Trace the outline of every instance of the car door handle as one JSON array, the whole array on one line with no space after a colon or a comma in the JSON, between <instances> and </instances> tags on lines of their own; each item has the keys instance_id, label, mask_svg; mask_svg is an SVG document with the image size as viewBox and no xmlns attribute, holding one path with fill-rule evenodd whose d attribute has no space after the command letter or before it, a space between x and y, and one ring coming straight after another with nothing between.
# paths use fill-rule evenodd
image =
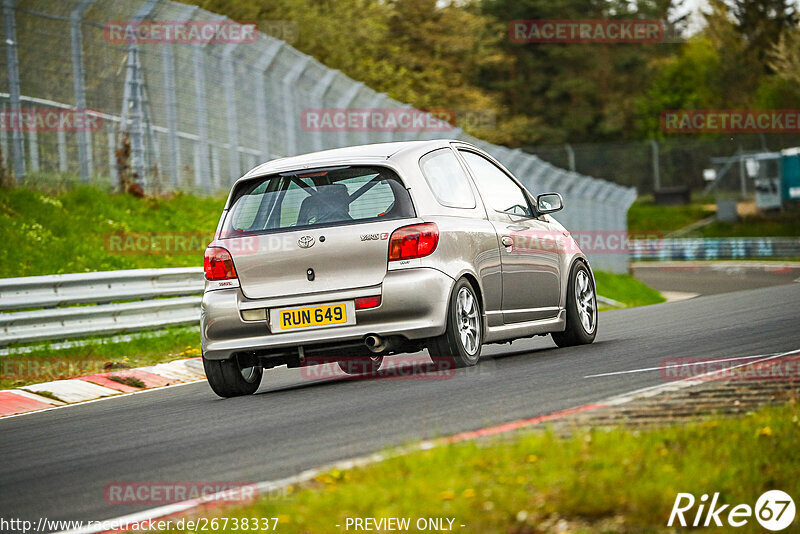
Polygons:
<instances>
[{"instance_id":1,"label":"car door handle","mask_svg":"<svg viewBox=\"0 0 800 534\"><path fill-rule=\"evenodd\" d=\"M504 246L509 247L513 246L513 239L509 236L502 236L501 238L501 242Z\"/></svg>"}]
</instances>

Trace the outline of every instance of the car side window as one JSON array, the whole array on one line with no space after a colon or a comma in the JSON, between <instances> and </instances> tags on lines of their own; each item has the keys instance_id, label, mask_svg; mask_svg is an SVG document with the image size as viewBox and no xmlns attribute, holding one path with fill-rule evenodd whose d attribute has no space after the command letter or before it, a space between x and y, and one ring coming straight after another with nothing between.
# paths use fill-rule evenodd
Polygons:
<instances>
[{"instance_id":1,"label":"car side window","mask_svg":"<svg viewBox=\"0 0 800 534\"><path fill-rule=\"evenodd\" d=\"M461 165L452 150L448 148L444 148L428 153L420 159L420 168L435 197L440 204L449 207L470 209L476 206L475 199L468 179Z\"/></svg>"},{"instance_id":2,"label":"car side window","mask_svg":"<svg viewBox=\"0 0 800 534\"><path fill-rule=\"evenodd\" d=\"M533 216L526 197L522 189L504 172L493 163L485 158L473 152L460 150L459 152L464 158L475 180L482 197L487 205L497 211L529 217Z\"/></svg>"}]
</instances>

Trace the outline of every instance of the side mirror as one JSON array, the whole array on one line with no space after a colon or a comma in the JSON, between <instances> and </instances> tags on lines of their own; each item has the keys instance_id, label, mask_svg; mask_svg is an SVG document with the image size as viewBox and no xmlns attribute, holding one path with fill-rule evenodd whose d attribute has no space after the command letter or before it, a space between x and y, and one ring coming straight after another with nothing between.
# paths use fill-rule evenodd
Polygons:
<instances>
[{"instance_id":1,"label":"side mirror","mask_svg":"<svg viewBox=\"0 0 800 534\"><path fill-rule=\"evenodd\" d=\"M555 212L561 210L563 207L563 199L559 193L547 193L536 196L536 207L539 214L545 214Z\"/></svg>"}]
</instances>

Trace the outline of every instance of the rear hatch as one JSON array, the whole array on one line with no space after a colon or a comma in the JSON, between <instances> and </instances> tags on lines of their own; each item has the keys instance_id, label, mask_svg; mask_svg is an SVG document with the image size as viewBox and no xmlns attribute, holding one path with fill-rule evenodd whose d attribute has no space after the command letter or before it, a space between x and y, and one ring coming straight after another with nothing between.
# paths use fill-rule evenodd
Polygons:
<instances>
[{"instance_id":1,"label":"rear hatch","mask_svg":"<svg viewBox=\"0 0 800 534\"><path fill-rule=\"evenodd\" d=\"M415 216L409 194L392 169L374 166L339 166L331 168L296 171L252 179L237 185L217 243L230 251L244 296L254 299L278 297L359 288L381 284L386 273L389 237L393 230Z\"/></svg>"}]
</instances>

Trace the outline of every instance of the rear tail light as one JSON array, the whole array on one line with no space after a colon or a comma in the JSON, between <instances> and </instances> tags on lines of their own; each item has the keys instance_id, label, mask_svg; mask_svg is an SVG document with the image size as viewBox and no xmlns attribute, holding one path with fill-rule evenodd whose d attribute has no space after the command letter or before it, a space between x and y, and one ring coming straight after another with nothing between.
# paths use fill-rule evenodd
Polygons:
<instances>
[{"instance_id":1,"label":"rear tail light","mask_svg":"<svg viewBox=\"0 0 800 534\"><path fill-rule=\"evenodd\" d=\"M389 246L389 261L394 261L424 257L434 252L437 246L439 237L438 226L434 223L426 223L402 227L394 231L391 236Z\"/></svg>"},{"instance_id":2,"label":"rear tail light","mask_svg":"<svg viewBox=\"0 0 800 534\"><path fill-rule=\"evenodd\" d=\"M361 297L355 299L355 310L364 309L375 308L381 305L381 296L371 296L369 297Z\"/></svg>"},{"instance_id":3,"label":"rear tail light","mask_svg":"<svg viewBox=\"0 0 800 534\"><path fill-rule=\"evenodd\" d=\"M237 277L232 258L228 250L220 247L208 247L205 252L204 263L205 278L210 281L236 279Z\"/></svg>"}]
</instances>

